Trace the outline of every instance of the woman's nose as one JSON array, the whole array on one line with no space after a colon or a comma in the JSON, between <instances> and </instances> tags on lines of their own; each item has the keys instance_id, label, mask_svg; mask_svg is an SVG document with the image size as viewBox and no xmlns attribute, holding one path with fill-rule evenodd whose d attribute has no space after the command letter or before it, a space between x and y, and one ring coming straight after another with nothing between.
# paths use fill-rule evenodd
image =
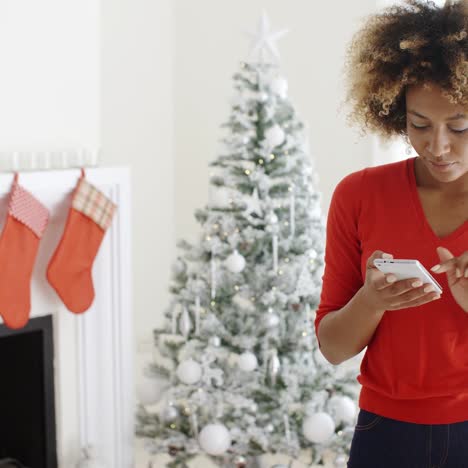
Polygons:
<instances>
[{"instance_id":1,"label":"woman's nose","mask_svg":"<svg viewBox=\"0 0 468 468\"><path fill-rule=\"evenodd\" d=\"M427 149L434 157L439 158L450 151L450 142L448 136L444 131L435 131L431 136L429 142L428 140Z\"/></svg>"}]
</instances>

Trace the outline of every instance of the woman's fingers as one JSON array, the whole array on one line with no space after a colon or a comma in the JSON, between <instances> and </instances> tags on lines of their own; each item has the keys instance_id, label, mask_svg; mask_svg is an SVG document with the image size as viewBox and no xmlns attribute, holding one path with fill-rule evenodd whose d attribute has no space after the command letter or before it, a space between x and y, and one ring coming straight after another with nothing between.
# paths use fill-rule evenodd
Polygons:
<instances>
[{"instance_id":1,"label":"woman's fingers","mask_svg":"<svg viewBox=\"0 0 468 468\"><path fill-rule=\"evenodd\" d=\"M374 264L374 260L379 258L383 258L388 259L393 258L393 255L384 252L380 250L375 250L368 258L366 264L366 269L369 269L367 270L373 269L377 270L377 269Z\"/></svg>"},{"instance_id":2,"label":"woman's fingers","mask_svg":"<svg viewBox=\"0 0 468 468\"><path fill-rule=\"evenodd\" d=\"M468 251L464 253L458 257L456 257L447 249L443 247L438 247L437 250L441 262L430 269L437 274L449 272L454 272L457 278L468 278Z\"/></svg>"}]
</instances>

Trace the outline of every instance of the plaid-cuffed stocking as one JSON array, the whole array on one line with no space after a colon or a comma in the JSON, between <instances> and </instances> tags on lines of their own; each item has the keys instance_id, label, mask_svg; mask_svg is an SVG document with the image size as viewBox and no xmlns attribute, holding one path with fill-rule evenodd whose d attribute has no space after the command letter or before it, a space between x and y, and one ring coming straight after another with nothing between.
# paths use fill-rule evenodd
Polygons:
<instances>
[{"instance_id":1,"label":"plaid-cuffed stocking","mask_svg":"<svg viewBox=\"0 0 468 468\"><path fill-rule=\"evenodd\" d=\"M0 240L0 314L6 326L15 329L24 327L29 319L31 305L30 298L30 286L32 273L36 258L40 240L48 223L49 215L48 210L31 194L18 184L18 177L16 174L9 200L7 217Z\"/></svg>"},{"instance_id":2,"label":"plaid-cuffed stocking","mask_svg":"<svg viewBox=\"0 0 468 468\"><path fill-rule=\"evenodd\" d=\"M85 312L92 305L95 295L92 277L92 267L105 233L111 222L117 206L95 187L85 180L83 173L75 189L64 232L60 242L51 260L47 270L47 279L60 297L70 312L79 313Z\"/></svg>"}]
</instances>

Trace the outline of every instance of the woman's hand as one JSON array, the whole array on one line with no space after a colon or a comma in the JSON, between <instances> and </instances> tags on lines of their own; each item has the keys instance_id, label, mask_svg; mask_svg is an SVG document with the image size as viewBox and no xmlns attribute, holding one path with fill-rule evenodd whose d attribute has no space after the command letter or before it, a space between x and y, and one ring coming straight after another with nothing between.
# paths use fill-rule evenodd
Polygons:
<instances>
[{"instance_id":1,"label":"woman's hand","mask_svg":"<svg viewBox=\"0 0 468 468\"><path fill-rule=\"evenodd\" d=\"M437 251L441 262L430 269L432 271L438 274L446 272L447 276L448 282L452 294L455 300L464 311L468 313L468 250L456 258L448 249L438 246Z\"/></svg>"},{"instance_id":2,"label":"woman's hand","mask_svg":"<svg viewBox=\"0 0 468 468\"><path fill-rule=\"evenodd\" d=\"M396 310L419 306L440 298L440 295L434 291L434 287L428 283L423 284L418 278L408 279L397 281L395 275L391 274L386 275L376 268L373 263L374 259L381 258L392 258L392 254L386 254L381 251L376 251L367 259L365 282L361 293L367 303L371 307L376 311ZM465 290L465 301L467 300Z\"/></svg>"}]
</instances>

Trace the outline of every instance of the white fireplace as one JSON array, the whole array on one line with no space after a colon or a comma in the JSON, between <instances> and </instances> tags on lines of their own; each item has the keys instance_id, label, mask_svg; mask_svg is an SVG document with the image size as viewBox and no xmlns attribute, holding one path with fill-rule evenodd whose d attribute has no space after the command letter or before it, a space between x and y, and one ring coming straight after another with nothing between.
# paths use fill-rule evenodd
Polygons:
<instances>
[{"instance_id":1,"label":"white fireplace","mask_svg":"<svg viewBox=\"0 0 468 468\"><path fill-rule=\"evenodd\" d=\"M101 190L119 206L111 227L107 232L94 265L93 274L96 297L93 306L81 316L68 312L47 281L45 274L48 263L61 237L70 204L70 195L80 175L79 169L19 173L19 183L41 201L50 211L50 221L40 245L31 286L31 317L51 315L53 324L55 406L58 468L73 468L80 457L81 448L92 444L106 468L129 468L133 466L133 430L134 412L133 359L133 320L131 304L131 239L130 184L129 170L125 168L93 168L86 171L87 179ZM8 196L13 178L13 174L1 174L0 179L0 217L2 228L6 216Z\"/></svg>"}]
</instances>

